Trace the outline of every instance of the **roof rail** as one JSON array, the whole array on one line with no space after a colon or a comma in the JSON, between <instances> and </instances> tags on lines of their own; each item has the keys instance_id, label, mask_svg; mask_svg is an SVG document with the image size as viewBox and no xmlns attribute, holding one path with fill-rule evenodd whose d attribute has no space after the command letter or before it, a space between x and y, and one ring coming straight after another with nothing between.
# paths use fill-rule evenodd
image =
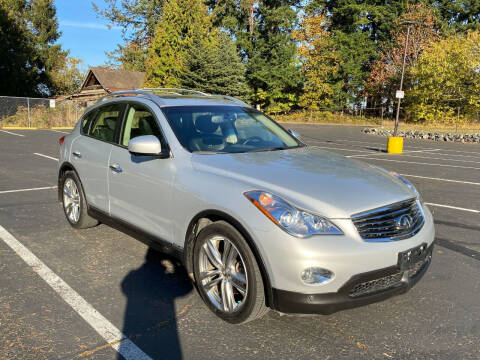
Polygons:
<instances>
[{"instance_id":1,"label":"roof rail","mask_svg":"<svg viewBox=\"0 0 480 360\"><path fill-rule=\"evenodd\" d=\"M153 99L153 94L147 91L143 91L142 89L137 89L133 90L129 90L113 92L98 99L97 103L99 103L113 98L126 96L130 95L137 96L144 96Z\"/></svg>"},{"instance_id":2,"label":"roof rail","mask_svg":"<svg viewBox=\"0 0 480 360\"><path fill-rule=\"evenodd\" d=\"M167 94L171 94L181 96L188 95L188 94L229 100L239 105L244 106L250 107L251 106L239 99L231 96L226 95L214 94L210 94L199 91L186 89L174 88L142 88L144 89L127 90L114 92L110 94L104 96L100 98L97 102L98 103L111 99L118 97L129 96L143 96L148 98L152 100L158 100L157 94L160 97L162 93Z\"/></svg>"},{"instance_id":3,"label":"roof rail","mask_svg":"<svg viewBox=\"0 0 480 360\"><path fill-rule=\"evenodd\" d=\"M176 88L143 88L138 90L143 90L148 91L154 93L156 92L173 93L177 95L182 95L182 93L189 93L197 95L206 96L210 96L210 94L203 92L195 90Z\"/></svg>"}]
</instances>

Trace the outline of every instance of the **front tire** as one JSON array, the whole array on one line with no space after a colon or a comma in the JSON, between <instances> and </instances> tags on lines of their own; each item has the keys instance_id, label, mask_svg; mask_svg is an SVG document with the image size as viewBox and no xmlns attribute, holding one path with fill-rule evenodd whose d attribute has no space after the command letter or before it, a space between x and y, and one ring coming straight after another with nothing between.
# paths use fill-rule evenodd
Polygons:
<instances>
[{"instance_id":1,"label":"front tire","mask_svg":"<svg viewBox=\"0 0 480 360\"><path fill-rule=\"evenodd\" d=\"M68 221L72 227L82 229L96 226L99 222L95 219L89 216L87 212L87 204L80 181L76 173L72 171L67 171L61 179L60 185L62 190L62 203L65 215Z\"/></svg>"},{"instance_id":2,"label":"front tire","mask_svg":"<svg viewBox=\"0 0 480 360\"><path fill-rule=\"evenodd\" d=\"M224 221L217 221L202 229L198 235L194 248L193 258L194 266L194 274L198 290L202 298L212 312L225 321L232 323L245 323L261 317L269 311L265 304L265 291L259 267L251 250L244 238L233 226Z\"/></svg>"}]
</instances>

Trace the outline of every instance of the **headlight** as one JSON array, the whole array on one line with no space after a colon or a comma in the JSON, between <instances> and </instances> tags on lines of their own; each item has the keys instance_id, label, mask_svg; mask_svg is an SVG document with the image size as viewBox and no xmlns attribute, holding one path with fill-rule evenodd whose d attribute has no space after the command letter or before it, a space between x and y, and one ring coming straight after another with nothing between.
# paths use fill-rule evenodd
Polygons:
<instances>
[{"instance_id":1,"label":"headlight","mask_svg":"<svg viewBox=\"0 0 480 360\"><path fill-rule=\"evenodd\" d=\"M279 197L266 192L258 191L251 191L243 193L259 210L273 222L281 228L291 234L297 237L308 237L312 235L338 235L343 234L341 230L325 218L305 211L297 208L291 205Z\"/></svg>"}]
</instances>

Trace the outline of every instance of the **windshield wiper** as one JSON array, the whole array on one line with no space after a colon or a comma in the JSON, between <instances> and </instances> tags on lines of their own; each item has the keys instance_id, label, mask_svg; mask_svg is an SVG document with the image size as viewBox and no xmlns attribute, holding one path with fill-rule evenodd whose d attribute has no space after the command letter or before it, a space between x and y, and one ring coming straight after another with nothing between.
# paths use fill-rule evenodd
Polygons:
<instances>
[{"instance_id":1,"label":"windshield wiper","mask_svg":"<svg viewBox=\"0 0 480 360\"><path fill-rule=\"evenodd\" d=\"M246 151L247 152L257 152L270 151L283 150L291 148L289 147L281 146L283 147L275 147L265 148L257 149Z\"/></svg>"}]
</instances>

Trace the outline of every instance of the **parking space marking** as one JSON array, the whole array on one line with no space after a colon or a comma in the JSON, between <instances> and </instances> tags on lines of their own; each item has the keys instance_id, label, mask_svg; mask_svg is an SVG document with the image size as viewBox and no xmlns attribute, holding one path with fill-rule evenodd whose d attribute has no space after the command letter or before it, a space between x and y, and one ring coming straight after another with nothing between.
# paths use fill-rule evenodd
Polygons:
<instances>
[{"instance_id":1,"label":"parking space marking","mask_svg":"<svg viewBox=\"0 0 480 360\"><path fill-rule=\"evenodd\" d=\"M467 166L453 165L444 164L432 163L417 162L402 160L389 159L381 158L364 158L362 159L372 160L385 161L396 162L413 164L424 165L434 166L447 167L458 168L469 169L480 170L480 168Z\"/></svg>"},{"instance_id":2,"label":"parking space marking","mask_svg":"<svg viewBox=\"0 0 480 360\"><path fill-rule=\"evenodd\" d=\"M323 149L340 150L354 152L362 152L369 153L369 155L375 154L377 152L375 151L357 150L341 148L336 148L323 146L311 145L310 146L317 148Z\"/></svg>"},{"instance_id":3,"label":"parking space marking","mask_svg":"<svg viewBox=\"0 0 480 360\"><path fill-rule=\"evenodd\" d=\"M455 156L465 156L474 157L478 158L480 156L480 152L470 151L463 151L450 149L438 148L432 148L417 146L413 146L407 143L406 147L413 149L422 149L419 151L434 151L451 152L462 153L460 154L442 154L440 155ZM353 140L348 140L344 139L340 140L326 140L314 138L308 136L302 135L306 138L314 141L321 142L329 142L340 143L345 142L358 143L373 146L385 146L386 148L386 144L375 142L369 142ZM351 145L355 146L362 147L360 145ZM471 154L469 155L464 155L462 154Z\"/></svg>"},{"instance_id":4,"label":"parking space marking","mask_svg":"<svg viewBox=\"0 0 480 360\"><path fill-rule=\"evenodd\" d=\"M109 344L120 354L127 360L150 360L152 359L139 348L116 327L102 315L90 304L57 275L37 257L11 234L0 225L0 238L23 260L76 312Z\"/></svg>"},{"instance_id":5,"label":"parking space marking","mask_svg":"<svg viewBox=\"0 0 480 360\"><path fill-rule=\"evenodd\" d=\"M477 213L480 213L480 210L470 209L459 207L452 206L440 204L425 202L426 205L430 205L431 206L447 208L462 211Z\"/></svg>"},{"instance_id":6,"label":"parking space marking","mask_svg":"<svg viewBox=\"0 0 480 360\"><path fill-rule=\"evenodd\" d=\"M70 134L70 132L60 131L61 130L50 129L50 131L55 132L67 134Z\"/></svg>"},{"instance_id":7,"label":"parking space marking","mask_svg":"<svg viewBox=\"0 0 480 360\"><path fill-rule=\"evenodd\" d=\"M21 192L36 191L40 190L55 189L58 187L56 186L49 186L51 187L46 187L30 188L24 189L8 190L0 191L0 194L12 193Z\"/></svg>"},{"instance_id":8,"label":"parking space marking","mask_svg":"<svg viewBox=\"0 0 480 360\"><path fill-rule=\"evenodd\" d=\"M465 181L454 180L448 179L439 178L420 176L421 175L402 174L399 175L410 177L426 179L433 180L449 182L465 184L474 185L480 185L480 183Z\"/></svg>"},{"instance_id":9,"label":"parking space marking","mask_svg":"<svg viewBox=\"0 0 480 360\"><path fill-rule=\"evenodd\" d=\"M52 157L44 154L38 153L34 153L35 155L47 158L53 160L57 161L60 159Z\"/></svg>"},{"instance_id":10,"label":"parking space marking","mask_svg":"<svg viewBox=\"0 0 480 360\"><path fill-rule=\"evenodd\" d=\"M8 133L9 134L18 136L23 137L26 135L14 133L9 131L4 130L0 130L0 132Z\"/></svg>"},{"instance_id":11,"label":"parking space marking","mask_svg":"<svg viewBox=\"0 0 480 360\"><path fill-rule=\"evenodd\" d=\"M393 154L387 153L377 154L380 155L405 156L415 158L419 158L435 160L452 161L458 162L473 163L479 164L480 162L480 161L476 160L469 160L453 159L434 157L428 156L410 155L410 153L415 152L415 153L420 152L422 153L424 151L414 151L408 152L406 151L401 154ZM346 157L362 157L369 156L369 154L360 154L358 155L351 155Z\"/></svg>"}]
</instances>

